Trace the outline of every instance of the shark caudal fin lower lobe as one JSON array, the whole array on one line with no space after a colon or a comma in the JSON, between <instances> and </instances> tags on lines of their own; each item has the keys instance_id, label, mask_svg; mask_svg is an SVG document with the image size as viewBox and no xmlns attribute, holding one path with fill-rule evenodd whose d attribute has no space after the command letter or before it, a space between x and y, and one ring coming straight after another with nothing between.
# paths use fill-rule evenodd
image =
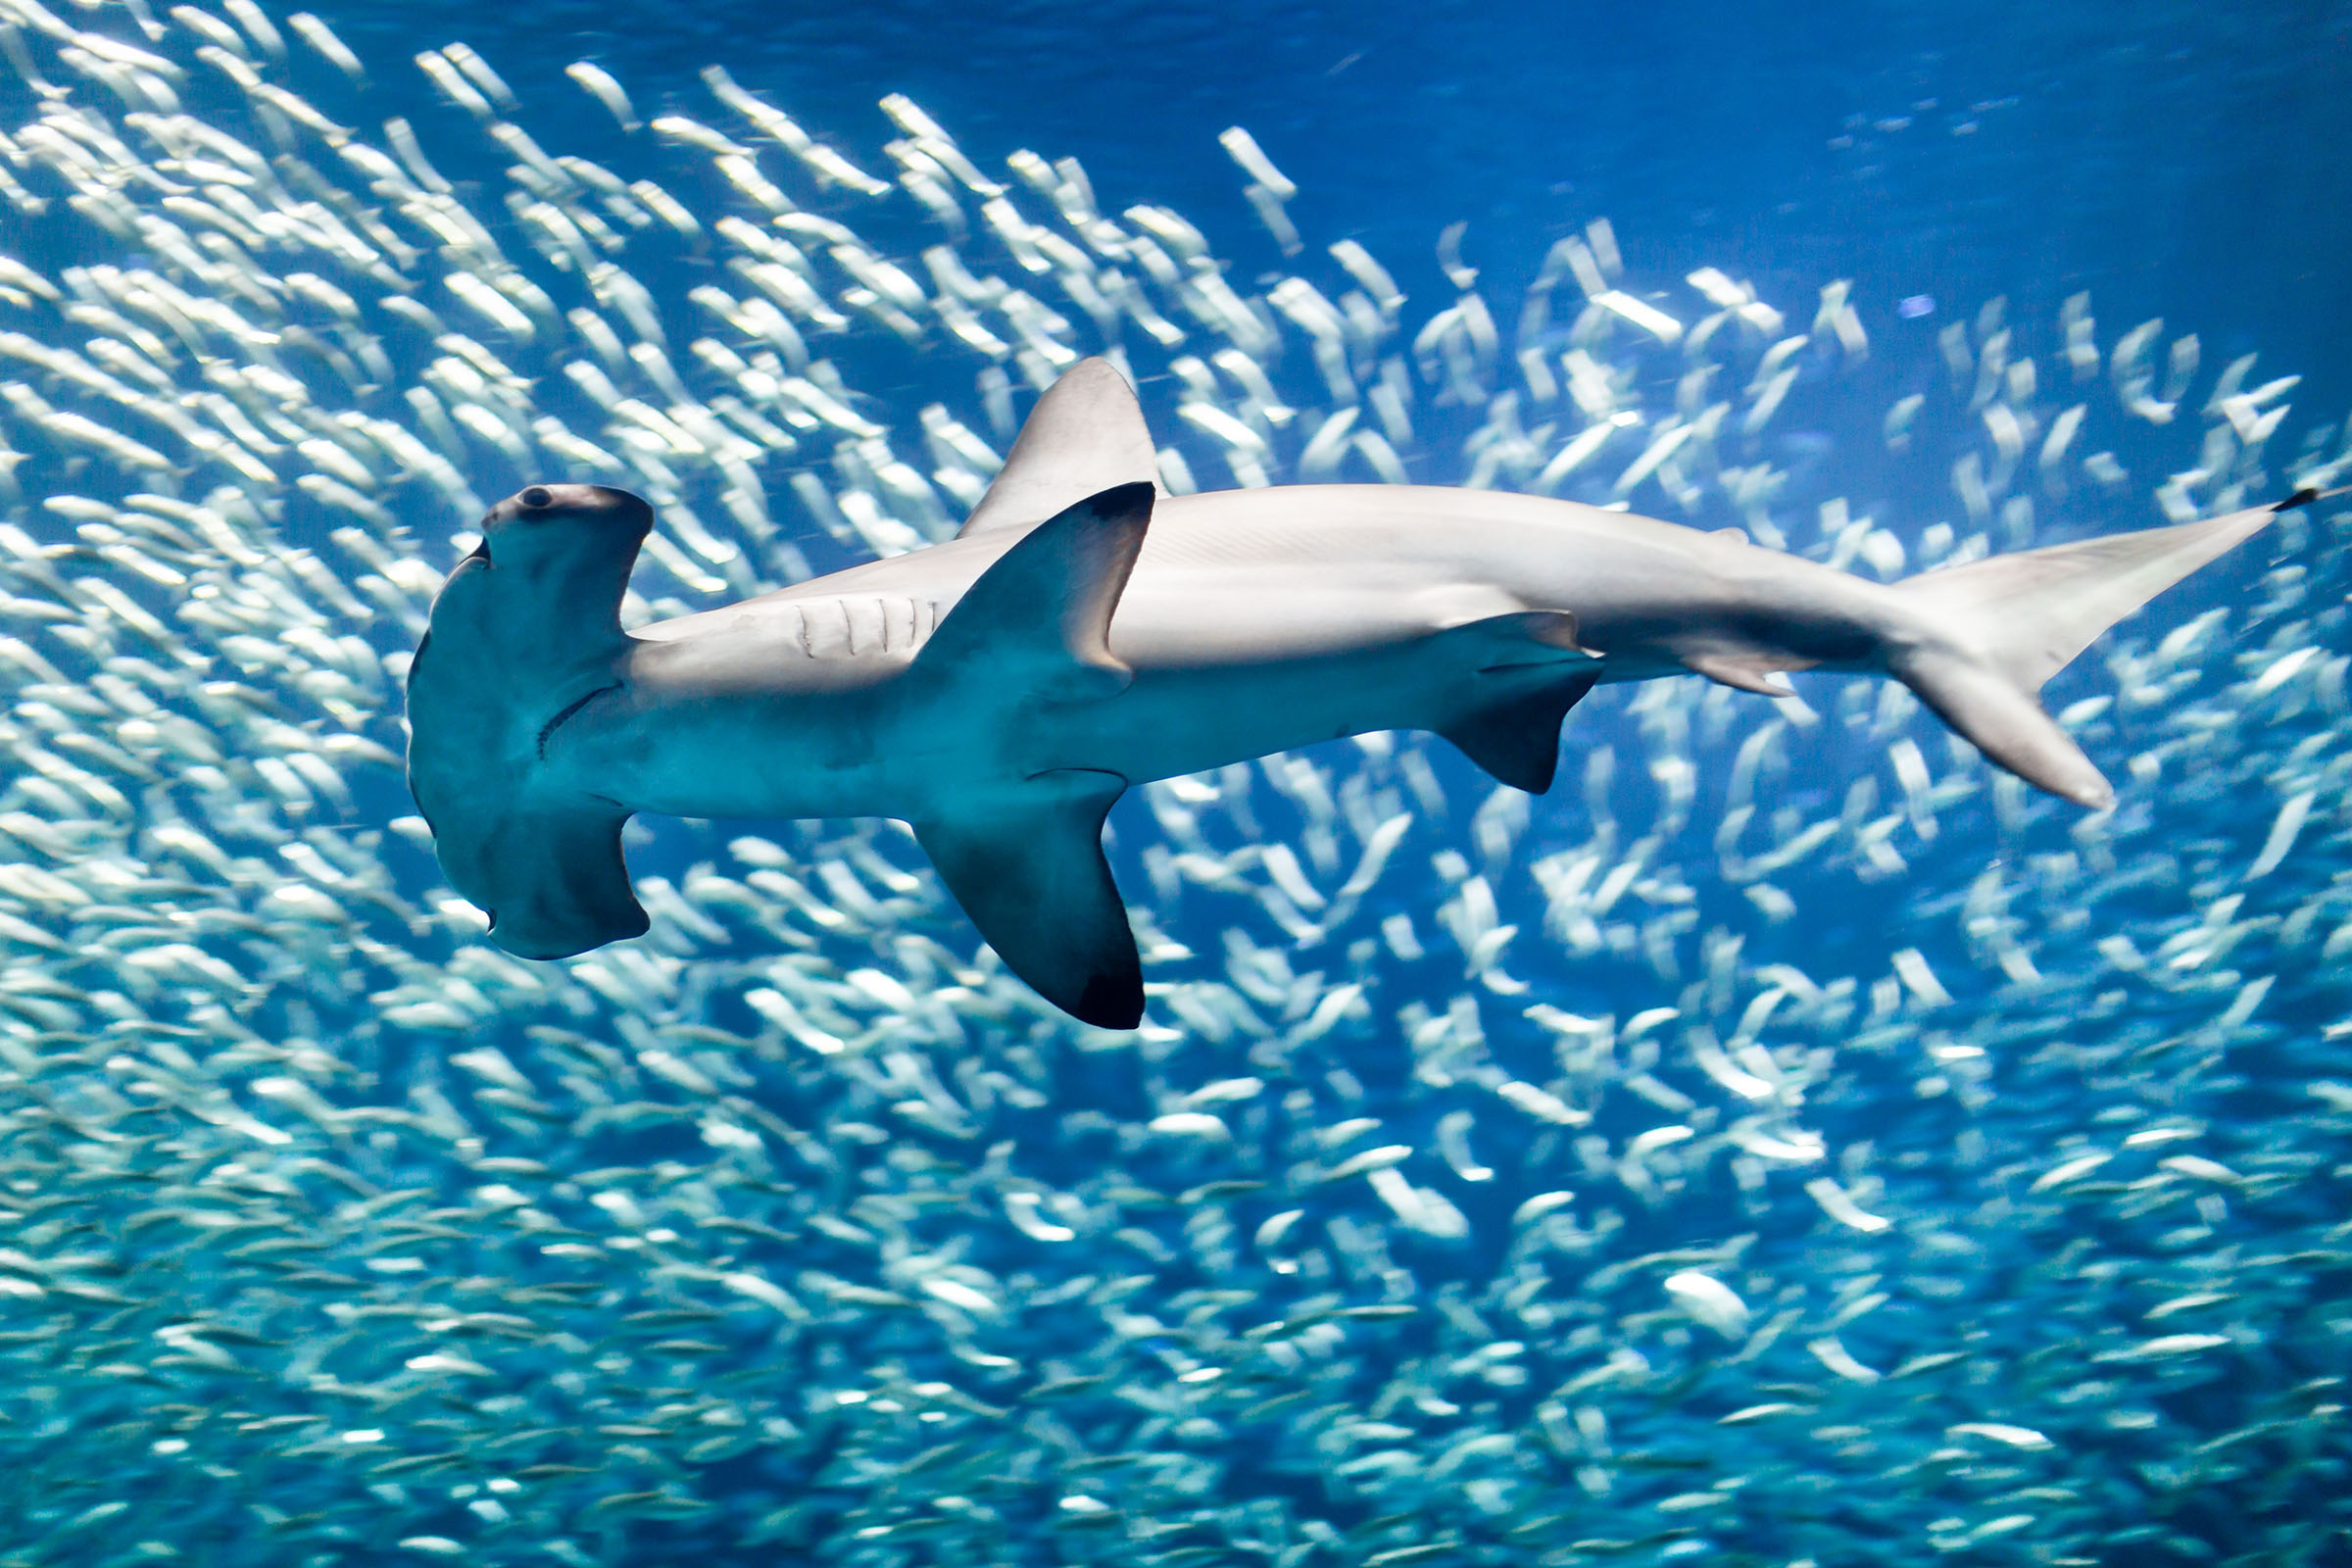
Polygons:
<instances>
[{"instance_id":1,"label":"shark caudal fin lower lobe","mask_svg":"<svg viewBox=\"0 0 2352 1568\"><path fill-rule=\"evenodd\" d=\"M1918 615L1911 637L1889 660L1889 671L1996 763L2044 790L2095 809L2113 805L2113 790L2094 764L2040 706L2036 696L2046 682L2110 626L2193 571L2264 528L2290 501L2180 525L2120 534L1997 557L1903 580L1891 588Z\"/></svg>"}]
</instances>

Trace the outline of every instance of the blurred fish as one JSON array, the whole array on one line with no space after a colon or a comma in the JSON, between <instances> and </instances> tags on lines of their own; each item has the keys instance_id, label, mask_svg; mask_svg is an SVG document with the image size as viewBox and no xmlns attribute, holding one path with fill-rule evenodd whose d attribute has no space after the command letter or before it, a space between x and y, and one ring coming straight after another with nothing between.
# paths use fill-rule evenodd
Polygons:
<instances>
[{"instance_id":1,"label":"blurred fish","mask_svg":"<svg viewBox=\"0 0 2352 1568\"><path fill-rule=\"evenodd\" d=\"M2291 406L2292 378L2156 329L2103 341L2085 295L2048 314L1939 303L1935 345L1861 333L1859 277L1799 331L1737 261L1653 277L1597 223L1530 258L1446 236L1444 298L1412 301L1360 242L1326 244L1272 164L1242 172L1273 242L1128 203L1110 167L1024 152L994 172L910 101L818 137L716 70L708 101L637 80L672 123L640 137L545 110L572 85L413 31L381 60L269 7L0 5L0 204L27 237L0 267L0 1335L15 1553L37 1562L279 1561L377 1553L486 1562L1075 1557L1411 1561L2006 1554L2041 1562L2307 1557L2339 1536L2341 1145L2352 1124L2344 661L2346 434ZM1153 1022L1107 1037L1054 1014L974 937L900 824L632 825L646 935L557 964L513 959L438 878L401 782L397 687L480 500L561 470L648 496L655 522L619 615L632 628L948 538L1057 368L1099 352L1171 417L1130 455L1174 495L1244 459L1264 481L1466 481L1599 507L1638 458L1645 506L1756 550L1927 582L2168 508L2189 518L2311 489L2175 628L2122 626L2053 709L2075 747L2117 760L2114 811L2074 818L1938 731L1899 682L1750 704L1717 680L1600 689L1581 706L1575 784L1536 810L1413 735L1379 731L1149 785L1108 826ZM875 625L806 621L828 650Z\"/></svg>"}]
</instances>

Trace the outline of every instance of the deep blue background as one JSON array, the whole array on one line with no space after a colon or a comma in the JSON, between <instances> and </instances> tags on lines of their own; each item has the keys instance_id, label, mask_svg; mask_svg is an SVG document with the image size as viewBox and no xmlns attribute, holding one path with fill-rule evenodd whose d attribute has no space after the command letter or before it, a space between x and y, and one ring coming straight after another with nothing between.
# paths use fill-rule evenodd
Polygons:
<instances>
[{"instance_id":1,"label":"deep blue background","mask_svg":"<svg viewBox=\"0 0 2352 1568\"><path fill-rule=\"evenodd\" d=\"M2319 0L2214 3L1921 3L1488 4L1465 0L1276 0L1254 5L1173 6L1124 1L952 5L906 0L836 5L712 0L630 9L596 0L535 0L506 7L367 3L318 7L370 61L402 62L424 41L464 37L511 78L534 130L573 124L584 145L612 135L610 119L559 74L574 58L601 59L647 111L710 112L696 72L713 60L856 155L892 135L874 101L901 90L931 111L984 163L1021 146L1084 161L1106 208L1161 201L1207 227L1220 254L1274 265L1215 134L1242 122L1302 190L1292 211L1311 244L1355 234L1409 283L1439 288L1431 245L1446 222L1469 220L1466 255L1511 293L1558 233L1605 214L1639 269L1667 276L1704 261L1746 271L1793 302L1829 276L1853 276L1866 318L1883 328L1897 298L1927 292L1952 311L2001 293L2036 315L2082 287L2092 290L2104 339L2151 314L2204 337L2208 367L2259 347L2267 373L2305 373L2298 402L2317 418L2341 416L2352 387L2352 6Z\"/></svg>"}]
</instances>

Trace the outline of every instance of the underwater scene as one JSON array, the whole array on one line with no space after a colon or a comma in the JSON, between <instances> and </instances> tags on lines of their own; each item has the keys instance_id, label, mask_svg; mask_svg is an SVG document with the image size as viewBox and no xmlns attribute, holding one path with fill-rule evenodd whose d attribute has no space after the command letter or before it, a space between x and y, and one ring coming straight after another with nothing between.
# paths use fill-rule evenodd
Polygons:
<instances>
[{"instance_id":1,"label":"underwater scene","mask_svg":"<svg viewBox=\"0 0 2352 1568\"><path fill-rule=\"evenodd\" d=\"M2115 13L1887 6L1666 19L1067 7L681 8L629 28L604 8L0 1L0 1568L148 1564L1738 1564L2323 1565L2352 1558L2352 296L2345 272L2352 14L2331 6ZM635 816L620 834L645 933L546 962L503 952L444 866L409 783L408 680L438 593L507 498L564 483L628 490L652 510L619 622L634 629L954 539L1048 388L1097 357L1140 399L1159 502L1285 485L1462 486L1664 519L1885 585L2030 550L2242 514L2244 541L2098 638L2041 692L2056 740L2111 782L2060 799L1992 764L1901 680L1700 659L1572 699L1550 786L1419 730L1375 730L1128 789L1102 835L1140 956L1141 1028L1080 1023L986 945L905 822Z\"/></svg>"}]
</instances>

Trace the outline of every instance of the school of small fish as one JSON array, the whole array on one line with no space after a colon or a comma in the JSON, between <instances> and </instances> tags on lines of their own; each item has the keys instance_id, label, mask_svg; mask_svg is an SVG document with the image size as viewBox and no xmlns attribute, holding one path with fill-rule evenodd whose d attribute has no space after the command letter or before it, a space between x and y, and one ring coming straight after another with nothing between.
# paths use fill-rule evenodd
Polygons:
<instances>
[{"instance_id":1,"label":"school of small fish","mask_svg":"<svg viewBox=\"0 0 2352 1568\"><path fill-rule=\"evenodd\" d=\"M1644 279L1603 221L1559 241L1516 303L1481 291L1474 234L1442 235L1435 309L1359 244L1301 235L1291 182L1244 129L1222 138L1262 224L1229 265L1175 212L1104 202L1074 160L982 158L900 96L873 146L827 143L714 67L701 103L644 103L594 61L528 94L585 91L612 114L588 158L536 141L492 64L462 44L366 63L307 12L0 0L0 1564L675 1562L1315 1564L1668 1562L2323 1563L2352 1554L2352 511L2297 511L2199 606L2186 589L2102 642L2060 703L2123 798L2089 816L1994 773L1893 685L1807 678L1780 705L1690 679L1612 690L1578 709L1552 797L1493 788L1438 741L1383 734L1144 788L1111 827L1150 982L1140 1034L1078 1027L999 969L899 828L660 822L631 829L651 935L553 965L504 956L439 876L400 777L402 681L428 601L488 500L544 477L625 484L657 506L629 622L945 536L986 487L1030 394L1085 353L1112 355L1152 407L1167 488L1340 479L1495 485L1631 506L1885 576L2027 543L2206 514L2352 475L2352 430L2287 420L2294 384L2149 323L2103 338L2088 305L1866 330L1867 287L1774 303L1725 270Z\"/></svg>"}]
</instances>

